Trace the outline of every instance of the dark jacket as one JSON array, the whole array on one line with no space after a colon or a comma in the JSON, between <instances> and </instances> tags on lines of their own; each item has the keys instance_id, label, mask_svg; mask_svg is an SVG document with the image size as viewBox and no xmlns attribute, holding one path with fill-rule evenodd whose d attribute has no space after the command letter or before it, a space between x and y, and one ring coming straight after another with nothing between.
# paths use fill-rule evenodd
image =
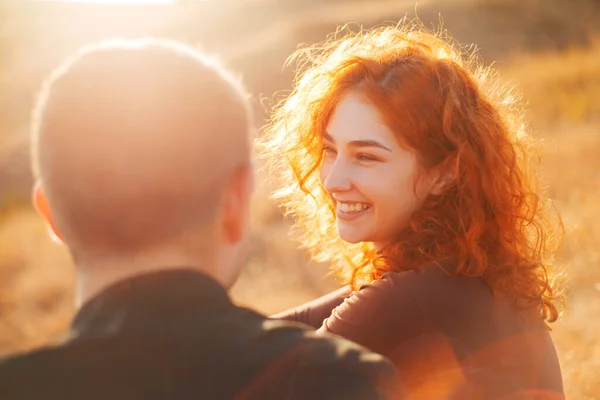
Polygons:
<instances>
[{"instance_id":1,"label":"dark jacket","mask_svg":"<svg viewBox=\"0 0 600 400\"><path fill-rule=\"evenodd\" d=\"M319 335L296 323L269 320L256 312L233 305L224 289L207 276L187 269L140 276L114 285L86 304L77 315L72 326L74 338L61 345L10 358L0 363L0 399L61 399L101 400L139 399L382 399L391 397L397 383L394 369L384 358L350 342L331 336Z\"/></svg>"},{"instance_id":2,"label":"dark jacket","mask_svg":"<svg viewBox=\"0 0 600 400\"><path fill-rule=\"evenodd\" d=\"M306 323L323 332L332 333L356 342L390 359L396 366L399 376L407 391L417 398L453 400L557 400L564 399L561 371L555 347L548 331L534 310L528 315L511 304L495 297L490 287L481 279L449 275L433 263L408 272L388 272L379 279L344 298L350 291L340 290L322 298L274 317Z\"/></svg>"}]
</instances>

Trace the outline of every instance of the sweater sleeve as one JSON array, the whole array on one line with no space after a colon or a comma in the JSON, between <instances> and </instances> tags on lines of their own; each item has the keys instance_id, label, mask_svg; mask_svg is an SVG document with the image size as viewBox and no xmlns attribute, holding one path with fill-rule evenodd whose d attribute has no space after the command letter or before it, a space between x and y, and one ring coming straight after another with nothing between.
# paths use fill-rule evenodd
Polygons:
<instances>
[{"instance_id":1,"label":"sweater sleeve","mask_svg":"<svg viewBox=\"0 0 600 400\"><path fill-rule=\"evenodd\" d=\"M393 350L397 343L418 335L423 325L423 315L417 303L409 291L403 284L397 274L385 274L382 278L364 286L354 292L337 307L333 311L317 331L331 333L353 341L383 355L388 355Z\"/></svg>"},{"instance_id":2,"label":"sweater sleeve","mask_svg":"<svg viewBox=\"0 0 600 400\"><path fill-rule=\"evenodd\" d=\"M298 322L308 325L316 329L322 325L324 320L330 316L333 309L340 305L351 292L350 286L345 286L339 289L314 300L299 306L281 312L271 316L269 318Z\"/></svg>"}]
</instances>

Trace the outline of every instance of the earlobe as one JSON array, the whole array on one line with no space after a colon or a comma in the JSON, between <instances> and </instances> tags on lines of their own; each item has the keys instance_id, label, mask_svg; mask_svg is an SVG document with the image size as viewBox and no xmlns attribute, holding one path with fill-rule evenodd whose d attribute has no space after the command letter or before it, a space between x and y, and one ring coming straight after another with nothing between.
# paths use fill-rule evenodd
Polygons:
<instances>
[{"instance_id":1,"label":"earlobe","mask_svg":"<svg viewBox=\"0 0 600 400\"><path fill-rule=\"evenodd\" d=\"M32 201L34 206L36 210L44 219L47 223L50 231L50 235L52 239L60 243L64 243L64 239L56 227L53 218L47 198L40 183L38 181L34 186L32 196Z\"/></svg>"},{"instance_id":2,"label":"earlobe","mask_svg":"<svg viewBox=\"0 0 600 400\"><path fill-rule=\"evenodd\" d=\"M448 170L443 171L434 179L431 191L431 194L436 195L441 195L452 183L455 179L454 172L450 169L446 169Z\"/></svg>"}]
</instances>

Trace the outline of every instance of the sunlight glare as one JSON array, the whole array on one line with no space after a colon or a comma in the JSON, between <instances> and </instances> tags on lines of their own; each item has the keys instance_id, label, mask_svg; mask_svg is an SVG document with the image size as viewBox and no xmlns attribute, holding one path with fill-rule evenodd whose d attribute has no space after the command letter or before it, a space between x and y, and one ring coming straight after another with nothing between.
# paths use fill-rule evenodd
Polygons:
<instances>
[{"instance_id":1,"label":"sunlight glare","mask_svg":"<svg viewBox=\"0 0 600 400\"><path fill-rule=\"evenodd\" d=\"M126 4L138 4L142 5L147 4L173 4L178 0L36 0L42 2L53 2L74 3L97 4L113 5Z\"/></svg>"}]
</instances>

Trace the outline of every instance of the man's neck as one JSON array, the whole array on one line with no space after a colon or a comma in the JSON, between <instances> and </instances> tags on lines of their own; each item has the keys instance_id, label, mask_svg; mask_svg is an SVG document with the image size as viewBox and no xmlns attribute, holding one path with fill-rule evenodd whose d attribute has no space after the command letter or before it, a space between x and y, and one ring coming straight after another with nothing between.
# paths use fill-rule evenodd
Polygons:
<instances>
[{"instance_id":1,"label":"man's neck","mask_svg":"<svg viewBox=\"0 0 600 400\"><path fill-rule=\"evenodd\" d=\"M105 258L98 260L83 262L76 262L77 278L77 292L76 305L80 307L107 288L119 282L141 275L174 269L189 268L210 276L219 281L214 271L215 265L215 260L208 256L193 258L164 253L159 255L154 254L142 257Z\"/></svg>"}]
</instances>

